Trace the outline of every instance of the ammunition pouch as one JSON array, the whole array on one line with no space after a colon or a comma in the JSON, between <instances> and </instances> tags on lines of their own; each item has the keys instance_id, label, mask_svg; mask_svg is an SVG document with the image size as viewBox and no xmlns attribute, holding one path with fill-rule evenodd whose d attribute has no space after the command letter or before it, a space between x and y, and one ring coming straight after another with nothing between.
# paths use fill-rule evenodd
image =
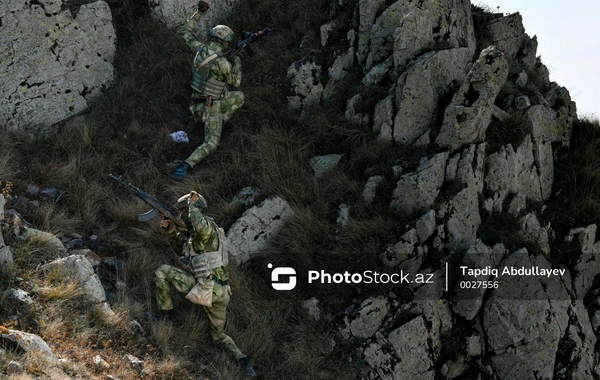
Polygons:
<instances>
[{"instance_id":1,"label":"ammunition pouch","mask_svg":"<svg viewBox=\"0 0 600 380\"><path fill-rule=\"evenodd\" d=\"M214 280L206 278L204 279L198 279L196 285L186 294L185 298L194 303L202 305L208 307L212 307L212 297L214 285Z\"/></svg>"}]
</instances>

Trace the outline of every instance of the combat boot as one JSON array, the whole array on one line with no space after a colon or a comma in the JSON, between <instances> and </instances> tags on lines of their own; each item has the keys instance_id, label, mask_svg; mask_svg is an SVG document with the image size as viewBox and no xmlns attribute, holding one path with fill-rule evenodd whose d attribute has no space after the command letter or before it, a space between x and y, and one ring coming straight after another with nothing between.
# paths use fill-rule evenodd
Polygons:
<instances>
[{"instance_id":1,"label":"combat boot","mask_svg":"<svg viewBox=\"0 0 600 380\"><path fill-rule=\"evenodd\" d=\"M181 180L185 179L188 175L188 173L191 168L190 164L185 161L183 161L171 174L172 179Z\"/></svg>"},{"instance_id":2,"label":"combat boot","mask_svg":"<svg viewBox=\"0 0 600 380\"><path fill-rule=\"evenodd\" d=\"M253 378L257 377L257 375L251 365L248 357L246 356L245 356L239 359L240 366L245 369L248 376Z\"/></svg>"}]
</instances>

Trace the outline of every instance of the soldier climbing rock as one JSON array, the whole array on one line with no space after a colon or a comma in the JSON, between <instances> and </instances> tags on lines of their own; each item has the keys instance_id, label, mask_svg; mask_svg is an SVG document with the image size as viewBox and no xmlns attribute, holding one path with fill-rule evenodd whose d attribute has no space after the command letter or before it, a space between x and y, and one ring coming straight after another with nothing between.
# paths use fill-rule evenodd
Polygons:
<instances>
[{"instance_id":1,"label":"soldier climbing rock","mask_svg":"<svg viewBox=\"0 0 600 380\"><path fill-rule=\"evenodd\" d=\"M173 288L181 293L186 294L185 298L194 303L202 305L208 318L211 336L214 342L225 350L238 361L250 377L257 377L247 356L241 352L231 337L225 334L225 330L227 323L227 306L230 300L231 292L228 279L228 274L225 268L228 262L225 235L223 230L209 217L205 216L207 205L206 201L202 195L192 191L177 200L177 209L187 228L183 228L176 225L169 219L165 218L161 221L161 226L167 233L169 242L174 251L180 256L180 260L185 269L162 264L156 271L156 298L158 307L166 318L173 318L173 304L171 292Z\"/></svg>"},{"instance_id":2,"label":"soldier climbing rock","mask_svg":"<svg viewBox=\"0 0 600 380\"><path fill-rule=\"evenodd\" d=\"M186 23L179 32L192 52L192 81L191 85L193 90L190 109L196 122L204 122L204 142L189 155L171 174L172 178L179 180L186 178L193 167L215 151L220 141L223 124L244 104L244 94L240 91L229 91L230 88L238 88L242 81L241 58L244 54L243 49L229 59L224 55L233 45L234 33L230 28L224 25L218 25L210 29L210 41L206 43L199 41L195 36L193 32L201 17L206 13L210 6L208 2L200 0L198 4L198 10Z\"/></svg>"}]
</instances>

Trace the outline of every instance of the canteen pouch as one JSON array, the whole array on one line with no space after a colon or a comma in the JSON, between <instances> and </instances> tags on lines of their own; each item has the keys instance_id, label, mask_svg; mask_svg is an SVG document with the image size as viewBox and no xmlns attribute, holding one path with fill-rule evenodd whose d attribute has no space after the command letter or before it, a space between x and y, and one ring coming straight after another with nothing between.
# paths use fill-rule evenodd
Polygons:
<instances>
[{"instance_id":1,"label":"canteen pouch","mask_svg":"<svg viewBox=\"0 0 600 380\"><path fill-rule=\"evenodd\" d=\"M214 284L214 280L210 279L198 279L197 284L186 294L185 298L193 303L208 307L212 307L212 299Z\"/></svg>"}]
</instances>

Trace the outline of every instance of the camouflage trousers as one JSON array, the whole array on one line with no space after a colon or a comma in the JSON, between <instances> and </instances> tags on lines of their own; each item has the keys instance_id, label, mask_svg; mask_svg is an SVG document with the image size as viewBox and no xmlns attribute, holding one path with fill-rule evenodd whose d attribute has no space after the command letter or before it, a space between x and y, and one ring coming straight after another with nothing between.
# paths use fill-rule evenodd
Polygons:
<instances>
[{"instance_id":1,"label":"camouflage trousers","mask_svg":"<svg viewBox=\"0 0 600 380\"><path fill-rule=\"evenodd\" d=\"M229 285L223 286L215 282L213 291L212 306L208 307L203 306L205 312L208 318L211 337L216 344L224 349L237 360L245 356L236 345L232 338L224 333L227 323L227 306L230 300L231 292ZM171 293L171 289L174 288L181 293L186 294L193 288L196 283L195 277L188 271L167 265L162 265L155 271L156 279L156 298L159 310L173 310L173 305Z\"/></svg>"},{"instance_id":2,"label":"camouflage trousers","mask_svg":"<svg viewBox=\"0 0 600 380\"><path fill-rule=\"evenodd\" d=\"M196 120L204 121L204 143L195 149L185 161L193 167L211 154L215 152L220 141L223 124L230 119L235 112L244 104L245 98L244 94L239 91L231 91L222 100L213 100L211 107L206 107L204 102L194 104L190 108Z\"/></svg>"}]
</instances>

